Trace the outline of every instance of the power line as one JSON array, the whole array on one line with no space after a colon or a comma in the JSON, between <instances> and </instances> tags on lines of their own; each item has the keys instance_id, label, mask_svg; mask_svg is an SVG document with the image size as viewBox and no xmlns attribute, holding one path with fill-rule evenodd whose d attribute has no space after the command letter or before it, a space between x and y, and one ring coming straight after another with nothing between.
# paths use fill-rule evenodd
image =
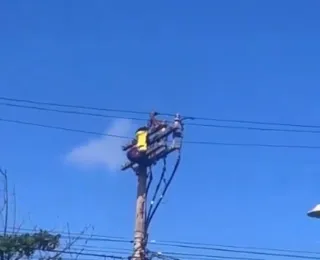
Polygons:
<instances>
[{"instance_id":1,"label":"power line","mask_svg":"<svg viewBox=\"0 0 320 260\"><path fill-rule=\"evenodd\" d=\"M231 245L219 244L209 243L193 242L189 241L169 240L161 240L157 241L155 240L151 240L151 244L155 244L156 245L159 243L164 243L186 245L196 246L215 247L229 248L238 249L243 249L250 250L265 251L284 252L288 253L305 254L311 254L320 255L320 251L295 250L289 249L272 248L264 247L242 246ZM92 235L93 239L95 237L111 239L121 239L126 240L126 238L124 237L113 236L99 235ZM75 236L78 235L82 235L79 233L70 233ZM59 232L57 233L64 234L68 234L64 232ZM128 242L132 242L133 241L127 240Z\"/></svg>"},{"instance_id":2,"label":"power line","mask_svg":"<svg viewBox=\"0 0 320 260\"><path fill-rule=\"evenodd\" d=\"M14 104L0 102L0 106L5 106L26 109L35 110L48 112L52 112L66 114L86 116L105 118L127 119L135 121L147 121L147 118L142 118L123 116L105 114L86 112L67 110L40 107ZM259 131L270 132L275 132L298 133L320 134L320 130L314 130L292 129L270 128L255 127L247 126L224 125L216 124L189 123L186 123L186 125L198 127L205 127L222 129L243 130Z\"/></svg>"},{"instance_id":3,"label":"power line","mask_svg":"<svg viewBox=\"0 0 320 260\"><path fill-rule=\"evenodd\" d=\"M57 126L42 124L29 122L25 121L15 120L0 118L0 121L8 123L20 124L23 125L39 127L43 128L47 128L57 130L61 130L65 131L81 133L85 134L89 134L94 135L111 137L115 138L128 139L132 139L130 138L125 136L108 134L98 132L83 130L69 128Z\"/></svg>"},{"instance_id":4,"label":"power line","mask_svg":"<svg viewBox=\"0 0 320 260\"><path fill-rule=\"evenodd\" d=\"M185 124L188 125L201 127L205 127L218 128L224 129L241 130L263 131L265 132L269 131L270 132L278 132L297 133L303 133L320 134L320 131L318 130L307 130L295 129L291 129L271 128L253 127L245 126L241 126L225 125L209 124L189 123Z\"/></svg>"},{"instance_id":5,"label":"power line","mask_svg":"<svg viewBox=\"0 0 320 260\"><path fill-rule=\"evenodd\" d=\"M320 260L320 257L309 256L305 254L304 255L277 253L272 253L260 251L244 250L237 250L222 248L215 247L193 246L182 245L169 243L156 243L159 245L173 247L185 248L199 250L206 250L224 253L234 254L235 253L242 254L267 256L278 257L295 258L315 260ZM169 257L174 256L180 257L184 259L224 259L247 260L264 260L264 258L241 257L230 255L219 255L198 253L184 252L168 251L164 251L158 254ZM72 248L65 250L53 250L56 252L66 254L77 254L83 256L87 256L116 259L130 259L127 257L112 255L108 253L128 253L125 249L118 249L121 251L112 251L107 248L103 248L106 250L87 250L84 245L81 252L75 251L78 249ZM88 237L89 238L81 237L85 239L97 241L95 239ZM318 252L307 252L310 254L318 254ZM286 250L290 252L296 252L293 250ZM105 239L106 241L110 241L110 239ZM99 240L103 241L103 238L99 239ZM147 250L151 253L153 251Z\"/></svg>"},{"instance_id":6,"label":"power line","mask_svg":"<svg viewBox=\"0 0 320 260\"><path fill-rule=\"evenodd\" d=\"M272 256L279 257L296 258L307 259L320 260L320 257L309 256L303 255L290 254L265 252L248 250L242 250L230 249L214 247L196 246L191 246L178 244L164 243L158 243L158 245L174 247L185 248L192 249L205 250L221 252L233 253L250 254L257 255Z\"/></svg>"},{"instance_id":7,"label":"power line","mask_svg":"<svg viewBox=\"0 0 320 260\"><path fill-rule=\"evenodd\" d=\"M216 244L195 242L179 241L165 240L161 240L157 241L151 240L150 243L152 245L175 247L191 249L202 250L208 250L225 252L230 253L239 253L254 254L271 256L275 256L292 257L296 258L298 257L306 259L320 259L320 257L313 257L309 258L306 254L310 254L319 255L320 252L314 251L293 250L289 249L270 248L262 247L252 247L244 246L226 245ZM66 235L72 234L72 236L77 238L84 239L90 241L121 242L123 241L132 243L132 240L127 239L124 237L118 236L96 235L83 235L83 233L72 233L55 231L54 233L65 235L64 238L71 238ZM177 252L167 251L163 254L179 254L183 256L184 252ZM270 251L288 253L292 254L283 254L263 252L261 251ZM35 231L34 229L21 228L21 230L26 232ZM242 249L240 250L233 250L235 249ZM296 255L298 254L303 254L305 255ZM94 248L100 248L99 246Z\"/></svg>"},{"instance_id":8,"label":"power line","mask_svg":"<svg viewBox=\"0 0 320 260\"><path fill-rule=\"evenodd\" d=\"M207 258L213 259L211 258L222 259L245 260L265 260L262 258L242 257L234 256L217 255L209 254L205 254L180 252L166 251L162 251L160 252L152 250L147 250L149 251L159 255L166 255L170 256L170 255L174 256L183 257L196 257L204 259L204 258L209 259ZM104 247L98 247L95 249L89 246L89 250L86 246L82 247L80 246L78 247L72 247L72 250L80 250L84 249L84 252L88 252L107 253L128 253L132 251L131 249L127 249ZM117 251L112 251L115 250Z\"/></svg>"},{"instance_id":9,"label":"power line","mask_svg":"<svg viewBox=\"0 0 320 260\"><path fill-rule=\"evenodd\" d=\"M166 252L164 251L160 253L158 251L157 254L161 255L174 256L179 257L183 257L183 259L186 259L187 256L189 260L190 258L188 257L196 257L195 259L220 259L224 259L243 260L265 260L262 258L240 257L234 256L226 256L222 255L206 254L189 253L179 252ZM131 250L130 249L121 251L107 251L110 249L108 248L106 252L113 253L129 253ZM102 251L98 250L90 249L87 251L100 252L104 252L103 248ZM85 253L87 250L88 249L85 249ZM79 249L81 249L80 246Z\"/></svg>"},{"instance_id":10,"label":"power line","mask_svg":"<svg viewBox=\"0 0 320 260\"><path fill-rule=\"evenodd\" d=\"M271 148L279 148L298 149L320 149L320 146L297 145L293 145L271 144L248 143L232 143L220 142L200 141L184 141L184 143L188 144L207 145L213 146L211 145L218 146L229 146L248 147L252 147Z\"/></svg>"},{"instance_id":11,"label":"power line","mask_svg":"<svg viewBox=\"0 0 320 260\"><path fill-rule=\"evenodd\" d=\"M78 245L76 246L72 246L72 249L75 250L83 250L83 252L98 252L106 253L104 252L117 253L132 253L132 249L127 248L123 248L105 247L96 247L88 245Z\"/></svg>"},{"instance_id":12,"label":"power line","mask_svg":"<svg viewBox=\"0 0 320 260\"><path fill-rule=\"evenodd\" d=\"M202 141L184 141L185 144L203 145L212 146L223 146L246 147L250 147L271 148L275 148L298 149L309 149L316 150L320 149L320 146L300 145L292 145L274 144L270 144L248 143L230 143L224 142ZM132 139L131 137L118 135L109 134L91 131L69 128L57 126L42 124L24 121L0 118L0 121L8 123L13 123L18 124L38 127L51 129L58 130L88 134L102 136L106 136L115 138L128 139Z\"/></svg>"},{"instance_id":13,"label":"power line","mask_svg":"<svg viewBox=\"0 0 320 260\"><path fill-rule=\"evenodd\" d=\"M120 116L103 114L87 112L64 110L48 108L32 106L22 105L13 104L0 102L0 106L6 106L18 108L35 110L49 112L53 112L66 114L86 116L106 118L127 119L135 121L147 121L147 119L143 118L130 117L126 116ZM266 131L275 132L299 133L320 134L320 130L312 130L292 129L270 128L243 126L226 125L212 124L190 123L186 123L186 125L198 127L205 127L225 129L240 130Z\"/></svg>"},{"instance_id":14,"label":"power line","mask_svg":"<svg viewBox=\"0 0 320 260\"><path fill-rule=\"evenodd\" d=\"M60 234L62 237L72 239L85 239L97 241L112 242L126 242L133 243L132 239L129 239L125 237L117 236L97 235L91 234L93 235L86 235L82 232L79 233L75 232L67 232L59 230L53 231L46 231L56 234ZM12 235L13 234L22 234L32 232L36 232L44 229L34 228L25 228L21 227L17 230L12 227L8 227L8 231L10 231Z\"/></svg>"},{"instance_id":15,"label":"power line","mask_svg":"<svg viewBox=\"0 0 320 260\"><path fill-rule=\"evenodd\" d=\"M320 252L316 252L299 250L279 249L271 248L246 247L234 246L228 245L211 245L211 247L219 247L232 248L245 249L249 249L259 251L267 251L284 252L298 254L305 254L303 255L310 254L319 255L320 253ZM259 260L263 260L260 258L250 258L236 257L232 256L232 257L217 255L202 254L196 253L190 253L171 251L161 251L161 253L169 255L189 256L208 257L218 257L228 259L238 259ZM82 247L86 250L84 251L101 252L105 252L105 250L108 250L108 252L113 252L109 250L117 250L130 251L130 249L116 248L112 248L108 247L108 248L96 246L92 246L86 245ZM176 243L170 243L170 244L174 245L179 242L174 242ZM193 243L201 245L203 243ZM198 247L193 248L198 250ZM119 252L113 251L117 254ZM282 256L282 254L279 255Z\"/></svg>"},{"instance_id":16,"label":"power line","mask_svg":"<svg viewBox=\"0 0 320 260\"><path fill-rule=\"evenodd\" d=\"M128 257L118 256L114 255L104 254L90 253L80 252L69 250L49 250L52 252L67 254L74 254L84 256L100 257L103 258L120 259L128 259Z\"/></svg>"},{"instance_id":17,"label":"power line","mask_svg":"<svg viewBox=\"0 0 320 260\"><path fill-rule=\"evenodd\" d=\"M207 243L193 242L182 241L166 240L159 240L159 242L174 244L189 245L194 246L198 246L217 247L228 248L239 249L267 251L282 252L292 253L301 254L311 254L320 255L320 252L313 251L299 250L285 249L273 248L263 247L243 246L230 245L220 244ZM154 244L157 244L157 241L153 241Z\"/></svg>"},{"instance_id":18,"label":"power line","mask_svg":"<svg viewBox=\"0 0 320 260\"><path fill-rule=\"evenodd\" d=\"M165 184L165 186L162 192L160 197L155 205L154 210L153 208L152 212L150 208L150 215L149 213L146 220L146 224L147 230L153 218L163 199L174 177L180 164L181 156L180 152L179 151L178 157L175 164L172 172L170 176L168 181ZM162 181L161 179L160 181Z\"/></svg>"},{"instance_id":19,"label":"power line","mask_svg":"<svg viewBox=\"0 0 320 260\"><path fill-rule=\"evenodd\" d=\"M216 251L227 253L236 253L252 255L258 255L278 257L294 258L307 259L315 260L319 260L320 258L318 257L303 255L290 254L278 253L271 253L258 251L240 250L236 250L220 248L211 247L189 246L178 245L161 243L163 245L169 246L186 248L193 249L205 250ZM161 252L161 254L174 256L181 257L210 257L220 259L227 259L250 260L262 260L264 259L258 258L245 257L227 256L220 255L204 254L198 254L179 252L174 252ZM91 253L85 252L79 254L81 255L89 256L106 257L114 257L106 254L99 252L101 253ZM70 250L64 251L60 251L66 253L71 253L75 254L78 252ZM122 259L121 257L116 259ZM118 251L114 253L119 253ZM113 252L107 251L111 253Z\"/></svg>"},{"instance_id":20,"label":"power line","mask_svg":"<svg viewBox=\"0 0 320 260\"><path fill-rule=\"evenodd\" d=\"M13 102L33 104L39 105L52 106L68 108L72 108L90 110L97 111L114 112L125 113L145 115L149 115L149 113L144 111L130 110L117 109L109 108L103 108L88 106L68 104L64 104L60 103L52 102L37 101L28 99L21 99L11 98L0 96L0 100L8 101ZM268 122L263 121L245 120L221 119L208 117L192 116L187 116L193 118L197 120L208 121L222 122L229 123L252 124L262 125L285 126L291 127L314 128L320 128L320 125L316 125L298 124L290 123ZM171 113L160 113L161 115L168 116L175 116ZM204 124L202 126L210 126ZM194 125L193 123L188 125ZM137 120L142 120L141 118Z\"/></svg>"},{"instance_id":21,"label":"power line","mask_svg":"<svg viewBox=\"0 0 320 260\"><path fill-rule=\"evenodd\" d=\"M218 255L204 254L189 253L175 252L160 252L167 255L171 255L181 257L195 257L199 258L200 257L203 259L213 258L218 259L224 259L241 260L265 260L262 258L257 258L245 257L227 256Z\"/></svg>"},{"instance_id":22,"label":"power line","mask_svg":"<svg viewBox=\"0 0 320 260\"><path fill-rule=\"evenodd\" d=\"M80 115L97 117L108 118L124 119L128 119L136 121L146 121L147 119L131 117L123 116L119 116L102 114L85 112L75 111L67 110L63 110L57 109L47 108L32 106L21 105L6 103L0 102L0 105L5 106L14 107L19 108L36 110L50 112L54 112L66 114Z\"/></svg>"},{"instance_id":23,"label":"power line","mask_svg":"<svg viewBox=\"0 0 320 260\"><path fill-rule=\"evenodd\" d=\"M234 249L224 248L213 246L187 245L161 242L156 245L159 245L176 247L200 250L209 250L222 253L228 253L249 254L269 256L309 259L315 259L320 260L319 257L304 255L289 254L247 250ZM320 149L320 146L283 145L267 144L229 143L204 141L186 141L187 144L210 145L237 146L244 146L276 148L288 148L311 149ZM90 134L105 136L116 138L131 139L130 137L117 135L105 134L90 131L68 128L57 126L34 123L16 120L0 119L4 122L21 124L45 128ZM0 105L39 110L50 112L48 111L70 114L74 114L112 118L123 118L135 120L146 120L141 118L118 117L111 115L106 115L102 114L73 111L55 109L32 106L21 105L5 103L0 103ZM206 126L224 128L269 131L299 132L310 133L320 133L320 131L310 130L282 129L235 126L230 126L202 124L191 124L197 126ZM71 247L67 250L60 253L72 254L117 259L128 259L121 256L117 256L108 254L103 254L84 252L83 251L79 252L73 251ZM190 257L190 259L195 256L199 259L202 257L218 258L231 259L231 257L225 256L186 253L182 252L167 252L165 253L182 257ZM94 241L123 242L129 242L121 239L91 238L93 237L86 238L83 236L79 238ZM244 259L257 260L257 258L234 258L232 259ZM179 259L170 256L166 256L175 259ZM156 205L155 210L156 210L158 205ZM152 219L152 214L150 219ZM169 186L170 181L168 183Z\"/></svg>"},{"instance_id":24,"label":"power line","mask_svg":"<svg viewBox=\"0 0 320 260\"><path fill-rule=\"evenodd\" d=\"M88 106L74 105L69 104L65 104L50 102L37 101L24 99L17 99L4 97L0 97L0 100L10 101L13 102L17 102L33 104L42 105L52 106L69 108L73 108L82 109L99 111L114 112L126 113L139 114L146 115L150 114L148 112L144 112L131 110L113 109L109 108L100 108Z\"/></svg>"},{"instance_id":25,"label":"power line","mask_svg":"<svg viewBox=\"0 0 320 260\"><path fill-rule=\"evenodd\" d=\"M302 251L294 250L287 250L264 248L264 250L272 250L285 252L289 252L292 254L275 253L271 253L258 251L246 250L236 250L221 248L213 247L193 246L189 246L167 243L158 243L158 245L162 245L192 249L210 250L230 253L251 254L268 256L283 257L293 258L310 259L319 260L320 258L312 256L308 256L305 254L319 254L319 252ZM167 255L171 255L181 257L207 257L220 259L251 260L263 260L262 258L240 257L233 256L217 255L208 254L190 253L170 251L164 251L160 253ZM298 255L292 253L300 253L305 255ZM102 252L99 250L91 250L93 251ZM246 248L254 248L252 247L243 247ZM232 247L234 246L229 246ZM242 247L237 247L240 248Z\"/></svg>"}]
</instances>

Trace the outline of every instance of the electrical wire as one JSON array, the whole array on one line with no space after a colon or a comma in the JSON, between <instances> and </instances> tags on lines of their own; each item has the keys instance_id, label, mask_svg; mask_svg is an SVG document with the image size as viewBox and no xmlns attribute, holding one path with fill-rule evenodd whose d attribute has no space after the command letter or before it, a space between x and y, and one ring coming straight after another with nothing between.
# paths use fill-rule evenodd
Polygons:
<instances>
[{"instance_id":1,"label":"electrical wire","mask_svg":"<svg viewBox=\"0 0 320 260\"><path fill-rule=\"evenodd\" d=\"M111 137L115 138L128 139L133 139L126 136L117 135L101 133L102 132L98 132L83 130L75 129L71 128L56 126L43 124L30 122L18 120L15 120L0 118L1 123L2 122L18 124L37 127L46 128L50 129L67 131L93 135Z\"/></svg>"},{"instance_id":2,"label":"electrical wire","mask_svg":"<svg viewBox=\"0 0 320 260\"><path fill-rule=\"evenodd\" d=\"M147 119L131 117L123 116L119 116L103 114L93 113L76 111L68 110L63 110L57 109L47 108L32 106L21 105L6 103L0 102L1 107L2 106L6 106L19 108L37 110L49 112L54 112L66 114L80 115L97 117L110 118L123 119L127 119L137 121L146 121Z\"/></svg>"},{"instance_id":3,"label":"electrical wire","mask_svg":"<svg viewBox=\"0 0 320 260\"><path fill-rule=\"evenodd\" d=\"M253 250L281 252L293 253L302 254L311 254L320 255L320 252L301 250L284 249L274 248L263 247L243 246L237 246L233 245L217 244L210 243L192 242L184 241L164 240L159 240L159 242L169 243L174 244L188 245L195 246L199 246L218 247L227 248ZM157 244L157 241L153 239L153 243Z\"/></svg>"},{"instance_id":4,"label":"electrical wire","mask_svg":"<svg viewBox=\"0 0 320 260\"><path fill-rule=\"evenodd\" d=\"M149 112L133 110L114 109L110 108L103 108L88 106L68 104L63 104L54 102L50 102L38 101L27 99L19 99L0 96L0 100L21 103L25 103L37 105L50 106L69 108L90 110L97 111L114 112L125 113L145 115L149 115ZM265 121L243 120L225 119L221 119L209 117L191 116L186 117L191 117L196 120L209 121L221 122L230 123L251 124L262 125L285 126L291 127L312 128L320 128L320 125L297 124L291 123L266 122ZM160 115L169 116L176 116L172 113L159 113ZM138 118L137 120L146 120ZM194 125L193 123L188 125ZM202 125L205 126L205 124Z\"/></svg>"},{"instance_id":5,"label":"electrical wire","mask_svg":"<svg viewBox=\"0 0 320 260\"><path fill-rule=\"evenodd\" d=\"M219 248L215 248L191 247L194 249L208 250L219 251L230 253L237 253L246 254L253 255L251 254L258 255L280 257L293 258L308 259L319 260L320 258L318 257L303 255L288 254L270 253L258 251L228 250ZM163 251L165 252L161 252L161 255L174 256L186 258L191 259L191 257L196 257L199 259L211 258L218 259L227 259L250 260L264 260L264 258L260 258L244 257L219 255L207 254L191 253L167 251ZM113 255L107 255L101 251L97 251L100 253L92 253L84 252L79 255L102 257L110 257ZM78 251L66 250L60 252L67 253L76 254ZM107 250L106 253L122 253L117 251L111 251ZM123 252L124 254L128 252ZM56 251L59 252L61 251Z\"/></svg>"},{"instance_id":6,"label":"electrical wire","mask_svg":"<svg viewBox=\"0 0 320 260\"><path fill-rule=\"evenodd\" d=\"M224 146L245 147L249 147L272 148L276 148L299 149L306 149L319 150L320 146L300 145L292 145L274 144L270 144L248 143L232 143L222 142L202 141L184 141L185 144L203 145L214 146ZM1 122L11 123L25 125L38 127L51 129L58 130L88 134L102 136L106 136L116 138L128 139L130 140L133 139L127 136L114 135L97 132L70 128L50 125L35 123L26 121L6 119L4 118L0 118Z\"/></svg>"},{"instance_id":7,"label":"electrical wire","mask_svg":"<svg viewBox=\"0 0 320 260\"><path fill-rule=\"evenodd\" d=\"M142 118L123 116L104 114L84 112L67 110L54 109L50 108L46 108L33 106L21 105L6 103L0 102L0 106L6 106L19 108L36 110L50 112L55 112L59 113L77 115L97 117L105 118L109 118L126 119L136 121L147 121L147 118ZM271 132L275 132L298 133L320 134L320 130L312 130L292 129L270 128L255 127L247 126L222 125L218 124L213 124L191 123L186 123L186 125L200 127L205 127L225 129L240 130L245 130ZM320 128L320 126L309 126L307 127Z\"/></svg>"},{"instance_id":8,"label":"electrical wire","mask_svg":"<svg viewBox=\"0 0 320 260\"><path fill-rule=\"evenodd\" d=\"M226 143L210 142L190 141L185 143L194 144L210 145L239 146L248 146L282 148L295 148L316 149L320 149L320 146L293 146L283 145L261 144L244 144ZM79 132L89 134L110 136L116 138L130 138L125 136L111 135L88 131L83 130L79 130L49 125L45 125L41 124L26 122L16 120L12 120L0 119L0 120L8 122L35 126L75 132ZM252 127L225 126L217 125L191 124L188 125L207 126L225 128L254 130L271 131L299 132L316 133L320 133L320 131L316 131L288 129L268 129ZM271 256L293 257L297 258L310 259L320 259L320 258L305 256L300 256L284 254L277 254L261 252L256 252L241 250L220 249L213 248L209 248L212 250L228 252L232 252L254 254L259 254ZM107 115L99 114L87 113L72 111L60 110L43 108L33 107L27 107L29 108L38 110L49 111L72 114L80 114L84 115L104 117L109 118L119 118L119 117ZM148 224L149 225L156 211L159 206L164 195L174 176L176 169L175 169L173 174L165 188L154 210L151 214L149 219ZM121 118L136 120L146 120L144 119L136 118L120 117ZM311 127L318 127L320 126L292 125L290 126ZM13 104L4 104L6 105L25 108L24 106L15 105ZM200 249L199 247L192 246L187 246L187 248ZM103 255L104 258L111 257L115 257L108 255ZM180 158L180 154L177 163L179 166ZM122 258L113 258L116 259L124 259ZM201 249L205 250L202 246ZM4 105L1 102L0 105ZM90 255L93 256L98 256L96 255Z\"/></svg>"},{"instance_id":9,"label":"electrical wire","mask_svg":"<svg viewBox=\"0 0 320 260\"><path fill-rule=\"evenodd\" d=\"M79 233L75 232L67 232L59 230L55 231L47 231L54 233L59 234L63 236L71 236L81 238L86 238L90 239L88 240L97 238L106 239L101 241L107 241L112 240L129 242L131 243L133 242L132 239L128 239L127 237L119 236L115 236L101 235L93 234L89 236L90 235L84 235L83 232ZM37 232L42 230L44 229L36 228L27 228L19 227L18 230L14 230L17 228L12 227L8 227L8 231L10 231L12 235L17 233L20 234L31 232ZM0 233L2 232L0 229Z\"/></svg>"},{"instance_id":10,"label":"electrical wire","mask_svg":"<svg viewBox=\"0 0 320 260\"><path fill-rule=\"evenodd\" d=\"M215 247L195 246L181 245L177 244L163 243L156 243L159 245L172 247L185 248L191 249L206 250L219 252L234 253L248 254L259 255L270 256L279 257L296 258L307 259L320 260L320 257L309 256L303 255L290 254L265 252L258 251L244 250L240 250L221 248Z\"/></svg>"},{"instance_id":11,"label":"electrical wire","mask_svg":"<svg viewBox=\"0 0 320 260\"><path fill-rule=\"evenodd\" d=\"M149 113L148 112L144 112L131 110L113 109L109 108L100 108L88 106L74 105L68 104L64 104L52 102L48 102L38 101L26 99L17 99L5 97L1 96L3 97L0 97L0 100L2 100L14 102L25 103L41 105L54 106L58 107L71 108L81 109L90 110L101 111L112 112L129 113L136 114L149 115Z\"/></svg>"},{"instance_id":12,"label":"electrical wire","mask_svg":"<svg viewBox=\"0 0 320 260\"><path fill-rule=\"evenodd\" d=\"M258 255L278 257L297 258L304 259L308 259L319 260L320 257L308 256L306 254L319 254L319 252L301 251L280 249L264 248L265 251L268 250L288 252L292 254L276 253L263 252L262 250L258 251L246 250L237 250L222 248L206 246L191 246L179 244L158 242L157 243L151 242L154 244L164 246L183 248L188 249L212 251L227 253L235 253L253 255ZM169 254L182 256L186 254L187 255L193 256L193 253L176 252L172 251L164 252L162 254ZM229 257L232 259L251 259L249 258L241 258L233 256L208 255L208 257L223 258L229 259ZM101 239L110 242L110 237L119 238L113 236L93 235L98 237ZM71 250L65 251L65 253L72 253L76 254L77 252ZM83 236L81 238L91 240L94 238ZM103 257L106 256L103 254L90 254L95 255ZM83 252L81 255L85 255L89 256L90 253ZM181 242L184 243L189 243L200 244L202 243L188 242ZM301 255L294 254L296 252L305 254ZM34 231L34 229L23 229L25 230ZM56 232L62 234L66 232ZM258 259L250 258L253 260L260 260ZM201 254L195 254L200 257ZM249 248L247 247L238 247L241 248ZM70 233L75 235L78 233ZM102 238L104 237L109 237L106 239ZM236 246L228 246L230 247L234 247ZM260 248L256 248L257 250ZM249 247L252 248L254 247Z\"/></svg>"},{"instance_id":13,"label":"electrical wire","mask_svg":"<svg viewBox=\"0 0 320 260\"><path fill-rule=\"evenodd\" d=\"M264 247L242 246L231 245L219 244L207 243L187 241L173 240L151 240L150 243L154 245L162 245L159 243L164 243L169 244L172 246L180 245L184 245L191 246L191 249L202 249L201 246L203 246L207 248L214 247L230 248L239 249L262 251L267 251L282 252L300 254L311 254L320 255L320 252L314 251L298 250L288 249L272 248ZM132 239L120 236L116 236L100 235L95 234L88 236L81 233L72 232L70 233L58 230L53 233L60 234L67 238L69 234L75 237L79 237L82 239L87 239L93 241L97 238L102 240L97 240L99 241L110 242L115 242L124 241L129 243L133 243ZM36 231L37 229L20 228L21 231L28 232ZM8 227L8 232L14 228ZM101 247L91 246L90 247L99 248Z\"/></svg>"},{"instance_id":14,"label":"electrical wire","mask_svg":"<svg viewBox=\"0 0 320 260\"><path fill-rule=\"evenodd\" d=\"M264 260L264 258L241 257L235 256L226 256L220 255L192 253L176 252L159 252L147 250L147 254L151 254L152 255L164 259L165 256L168 259L179 259L176 257L180 257L184 259L223 259L246 260ZM84 253L80 255L83 255L88 256L103 257L107 254L110 254L107 256L115 256L112 254L128 254L132 251L128 249L122 249L114 251L114 250L108 247L108 248L103 249L99 250L90 250L85 249ZM80 254L76 251L74 250L79 250L84 249L80 247L78 248L73 248L69 250L61 251L65 254L69 253L74 254Z\"/></svg>"},{"instance_id":15,"label":"electrical wire","mask_svg":"<svg viewBox=\"0 0 320 260\"><path fill-rule=\"evenodd\" d=\"M147 222L147 228L148 228L154 216L162 201L176 173L180 163L181 158L181 154L180 151L179 151L177 160L175 164L174 168L171 175L170 174L169 180L166 184L164 189L159 199L155 205L154 209L153 210L148 218L146 222Z\"/></svg>"},{"instance_id":16,"label":"electrical wire","mask_svg":"<svg viewBox=\"0 0 320 260\"><path fill-rule=\"evenodd\" d=\"M151 184L153 180L153 174L152 167L149 167L149 172L147 178L148 178L148 182L146 192L146 196L148 197L150 186L151 188Z\"/></svg>"},{"instance_id":17,"label":"electrical wire","mask_svg":"<svg viewBox=\"0 0 320 260\"><path fill-rule=\"evenodd\" d=\"M82 240L95 241L106 242L123 243L128 243L132 244L133 242L133 240L120 239L104 238L100 238L85 236L83 236L61 235L62 238L77 240Z\"/></svg>"},{"instance_id":18,"label":"electrical wire","mask_svg":"<svg viewBox=\"0 0 320 260\"><path fill-rule=\"evenodd\" d=\"M209 254L193 253L179 252L167 251L163 251L159 252L150 250L152 251L151 252L163 255L169 255L181 257L192 257L213 258L225 259L244 260L264 260L264 258L241 257L237 256L231 256L215 255ZM93 252L98 252L103 253L107 252L112 253L127 253L132 251L128 249L122 249L118 251L111 251L115 249L107 247L109 248L93 249L85 249L86 251ZM80 246L77 250L78 250L82 249L81 248Z\"/></svg>"},{"instance_id":19,"label":"electrical wire","mask_svg":"<svg viewBox=\"0 0 320 260\"><path fill-rule=\"evenodd\" d=\"M106 254L88 253L83 252L79 252L70 250L50 250L50 252L60 253L67 254L74 254L84 256L89 256L96 257L116 259L128 259L128 257L118 256Z\"/></svg>"},{"instance_id":20,"label":"electrical wire","mask_svg":"<svg viewBox=\"0 0 320 260\"><path fill-rule=\"evenodd\" d=\"M228 256L215 255L205 254L188 253L176 252L167 252L163 251L165 252L160 252L166 255L171 255L181 257L195 257L205 259L211 258L222 259L243 260L264 260L264 258L256 258L246 257Z\"/></svg>"},{"instance_id":21,"label":"electrical wire","mask_svg":"<svg viewBox=\"0 0 320 260\"><path fill-rule=\"evenodd\" d=\"M106 253L104 252L122 253L132 253L132 249L127 248L109 247L110 246L106 247L106 246L103 247L99 246L101 247L89 245L82 246L84 245L75 245L77 246L72 246L72 249L75 250L79 250L84 249L86 253L87 252L101 252Z\"/></svg>"},{"instance_id":22,"label":"electrical wire","mask_svg":"<svg viewBox=\"0 0 320 260\"><path fill-rule=\"evenodd\" d=\"M147 203L149 195L149 191L153 180L153 175L152 166L149 167L149 172L147 176L148 184L147 182L146 195L146 202L144 204L144 218L146 221L147 217L148 207ZM145 239L144 243L147 243L148 239L148 232L146 224L146 222L144 222Z\"/></svg>"},{"instance_id":23,"label":"electrical wire","mask_svg":"<svg viewBox=\"0 0 320 260\"><path fill-rule=\"evenodd\" d=\"M146 229L148 228L149 224L148 224L150 216L152 212L153 206L158 193L160 189L161 184L164 178L166 171L166 158L164 158L163 161L163 166L161 174L158 182L154 193L152 198L150 202L150 206L148 210L148 213L146 219Z\"/></svg>"},{"instance_id":24,"label":"electrical wire","mask_svg":"<svg viewBox=\"0 0 320 260\"><path fill-rule=\"evenodd\" d=\"M277 132L296 133L303 133L316 134L320 134L320 131L318 130L311 130L291 129L271 128L252 127L246 126L221 125L213 124L188 123L185 124L191 126L205 127L218 128L223 129L242 130L262 131L265 132Z\"/></svg>"},{"instance_id":25,"label":"electrical wire","mask_svg":"<svg viewBox=\"0 0 320 260\"><path fill-rule=\"evenodd\" d=\"M233 256L217 255L208 254L194 253L179 252L167 251L161 251L161 252L150 250L146 251L151 252L162 255L169 255L181 257L198 257L215 258L224 259L245 260L263 260L263 258L242 257ZM108 247L99 247L99 249L95 249L83 247L79 246L80 247L73 247L72 250L80 250L84 248L85 252L109 253L129 253L133 250L129 249L112 248Z\"/></svg>"}]
</instances>

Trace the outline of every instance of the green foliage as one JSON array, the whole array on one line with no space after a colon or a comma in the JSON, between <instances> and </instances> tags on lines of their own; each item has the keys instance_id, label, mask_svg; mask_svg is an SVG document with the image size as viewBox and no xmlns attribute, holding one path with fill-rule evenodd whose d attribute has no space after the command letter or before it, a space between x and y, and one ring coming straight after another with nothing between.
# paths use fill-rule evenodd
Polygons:
<instances>
[{"instance_id":1,"label":"green foliage","mask_svg":"<svg viewBox=\"0 0 320 260\"><path fill-rule=\"evenodd\" d=\"M13 259L11 258L17 259L25 257L29 258L29 257L33 256L36 251L52 251L56 250L59 246L60 239L60 235L53 235L46 231L41 230L38 232L32 233L16 234L12 234L4 235L0 236L0 255L1 259Z\"/></svg>"}]
</instances>

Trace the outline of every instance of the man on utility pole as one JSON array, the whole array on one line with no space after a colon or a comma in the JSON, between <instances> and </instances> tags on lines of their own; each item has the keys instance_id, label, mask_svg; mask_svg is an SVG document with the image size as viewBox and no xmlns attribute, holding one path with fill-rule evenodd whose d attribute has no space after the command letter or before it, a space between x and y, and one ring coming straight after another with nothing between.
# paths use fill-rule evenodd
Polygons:
<instances>
[{"instance_id":1,"label":"man on utility pole","mask_svg":"<svg viewBox=\"0 0 320 260\"><path fill-rule=\"evenodd\" d=\"M171 125L154 118L158 113L151 113L149 122L147 126L141 127L135 132L135 137L132 142L122 147L124 151L127 151L127 158L130 160L121 168L124 170L131 168L135 171L138 179L135 223L133 260L147 260L146 254L147 234L146 234L149 223L146 223L146 208L147 192L148 168L156 164L159 160L164 158L173 151L180 150L181 143L176 141L182 136L178 134L181 132L181 117L175 117L175 123ZM172 145L168 145L167 139L169 135L173 135Z\"/></svg>"}]
</instances>

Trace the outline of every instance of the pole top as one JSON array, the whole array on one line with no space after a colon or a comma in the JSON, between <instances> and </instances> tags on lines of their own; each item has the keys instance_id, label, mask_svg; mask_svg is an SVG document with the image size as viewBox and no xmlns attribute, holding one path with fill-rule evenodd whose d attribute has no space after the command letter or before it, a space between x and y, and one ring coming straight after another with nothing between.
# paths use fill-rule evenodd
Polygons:
<instances>
[{"instance_id":1,"label":"pole top","mask_svg":"<svg viewBox=\"0 0 320 260\"><path fill-rule=\"evenodd\" d=\"M181 116L178 112L177 114L176 112L174 120L176 121L180 121L181 120Z\"/></svg>"},{"instance_id":2,"label":"pole top","mask_svg":"<svg viewBox=\"0 0 320 260\"><path fill-rule=\"evenodd\" d=\"M155 111L153 111L150 113L150 117L153 117L159 115L159 113Z\"/></svg>"}]
</instances>

